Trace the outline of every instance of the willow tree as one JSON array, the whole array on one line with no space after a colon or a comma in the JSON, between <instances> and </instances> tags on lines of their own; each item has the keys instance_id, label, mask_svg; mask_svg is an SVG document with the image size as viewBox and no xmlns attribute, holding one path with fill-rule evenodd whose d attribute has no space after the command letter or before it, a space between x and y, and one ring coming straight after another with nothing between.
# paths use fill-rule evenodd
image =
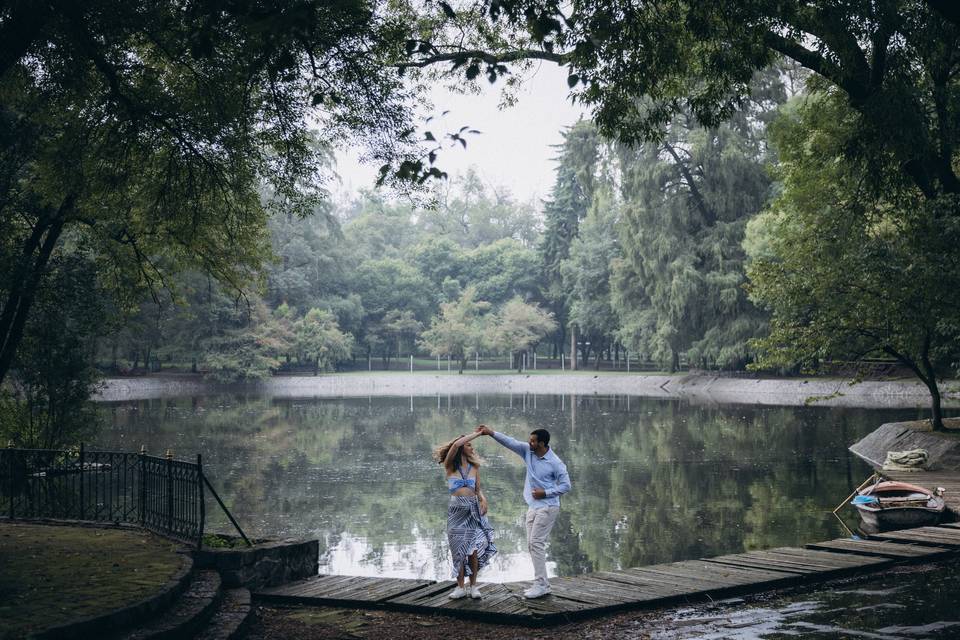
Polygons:
<instances>
[{"instance_id":1,"label":"willow tree","mask_svg":"<svg viewBox=\"0 0 960 640\"><path fill-rule=\"evenodd\" d=\"M745 281L743 241L746 221L759 212L767 200L770 182L767 172L763 124L784 96L777 67L758 75L754 92L768 99L754 102L718 128L701 127L690 114L681 114L666 127L659 141L621 147L619 152L623 175L620 229L624 260L616 266L621 273L615 278L617 310L627 328L624 337L633 348L676 369L684 352L692 364L742 369L751 359L748 342L762 330L765 317L748 301L742 286ZM641 297L623 289L641 288Z\"/></svg>"},{"instance_id":2,"label":"willow tree","mask_svg":"<svg viewBox=\"0 0 960 640\"><path fill-rule=\"evenodd\" d=\"M82 246L98 255L105 281L116 290L160 290L176 271L197 267L237 290L250 280L269 250L258 188L265 182L288 209L305 214L321 195L315 187L324 178L309 129L319 126L326 141L354 133L375 143L373 154L388 155L402 142L408 118L399 77L380 63L387 54L397 55L397 29L364 0L350 0L332 5L314 0L264 0L185 3L93 0L87 2L11 3L0 10L0 290L0 383L8 372L51 257L64 246Z\"/></svg>"}]
</instances>

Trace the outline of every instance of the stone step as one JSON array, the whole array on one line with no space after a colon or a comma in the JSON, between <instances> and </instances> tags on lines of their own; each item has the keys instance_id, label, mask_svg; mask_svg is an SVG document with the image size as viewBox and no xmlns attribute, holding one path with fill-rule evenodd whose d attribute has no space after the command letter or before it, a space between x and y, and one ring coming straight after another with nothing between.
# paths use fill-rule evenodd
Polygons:
<instances>
[{"instance_id":1,"label":"stone step","mask_svg":"<svg viewBox=\"0 0 960 640\"><path fill-rule=\"evenodd\" d=\"M206 626L195 636L196 640L237 640L245 634L247 625L250 621L252 612L250 591L244 587L225 591L219 607L210 619Z\"/></svg>"},{"instance_id":2,"label":"stone step","mask_svg":"<svg viewBox=\"0 0 960 640\"><path fill-rule=\"evenodd\" d=\"M221 587L221 579L218 572L207 570L196 572L190 586L170 607L142 625L120 636L118 640L184 640L192 638L206 625L219 606L224 593Z\"/></svg>"}]
</instances>

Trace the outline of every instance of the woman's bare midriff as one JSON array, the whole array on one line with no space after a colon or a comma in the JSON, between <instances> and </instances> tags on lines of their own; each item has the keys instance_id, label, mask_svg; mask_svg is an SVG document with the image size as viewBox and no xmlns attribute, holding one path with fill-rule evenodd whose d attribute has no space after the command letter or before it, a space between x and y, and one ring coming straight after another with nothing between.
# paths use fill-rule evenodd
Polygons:
<instances>
[{"instance_id":1,"label":"woman's bare midriff","mask_svg":"<svg viewBox=\"0 0 960 640\"><path fill-rule=\"evenodd\" d=\"M456 496L473 497L477 494L473 490L465 487L460 487L450 495Z\"/></svg>"}]
</instances>

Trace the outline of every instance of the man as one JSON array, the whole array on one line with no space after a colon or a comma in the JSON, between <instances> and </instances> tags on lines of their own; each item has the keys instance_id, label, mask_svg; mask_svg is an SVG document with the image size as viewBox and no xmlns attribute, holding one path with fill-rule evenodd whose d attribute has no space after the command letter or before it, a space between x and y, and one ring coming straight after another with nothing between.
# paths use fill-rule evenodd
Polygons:
<instances>
[{"instance_id":1,"label":"man","mask_svg":"<svg viewBox=\"0 0 960 640\"><path fill-rule=\"evenodd\" d=\"M545 548L547 539L559 513L560 496L568 492L571 486L566 466L549 446L550 434L546 429L538 429L531 432L526 444L481 424L476 431L492 437L499 443L519 455L527 466L523 495L528 507L525 521L528 541L528 549L534 565L535 579L533 585L523 593L526 598L538 598L551 593L547 577Z\"/></svg>"}]
</instances>

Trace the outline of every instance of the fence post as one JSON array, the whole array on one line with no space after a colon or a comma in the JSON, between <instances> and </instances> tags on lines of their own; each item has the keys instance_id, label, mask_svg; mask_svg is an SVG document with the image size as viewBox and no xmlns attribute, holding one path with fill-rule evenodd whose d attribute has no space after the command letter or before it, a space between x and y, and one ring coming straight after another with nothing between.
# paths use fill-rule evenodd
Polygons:
<instances>
[{"instance_id":1,"label":"fence post","mask_svg":"<svg viewBox=\"0 0 960 640\"><path fill-rule=\"evenodd\" d=\"M146 497L147 493L146 486L146 456L147 450L142 443L139 454L139 494L138 515L139 523L142 527L145 523L146 505Z\"/></svg>"},{"instance_id":2,"label":"fence post","mask_svg":"<svg viewBox=\"0 0 960 640\"><path fill-rule=\"evenodd\" d=\"M10 439L7 446L8 450L7 454L8 464L8 483L7 490L9 494L9 519L14 519L15 512L14 505L14 497L13 493L14 487L14 443L12 439Z\"/></svg>"},{"instance_id":3,"label":"fence post","mask_svg":"<svg viewBox=\"0 0 960 640\"><path fill-rule=\"evenodd\" d=\"M84 469L85 455L84 443L81 441L79 449L79 468L80 490L80 520L85 520L85 494Z\"/></svg>"},{"instance_id":4,"label":"fence post","mask_svg":"<svg viewBox=\"0 0 960 640\"><path fill-rule=\"evenodd\" d=\"M174 493L173 495L173 477L172 473L173 453L171 449L167 449L165 454L167 475L167 511L166 524L168 533L173 532Z\"/></svg>"},{"instance_id":5,"label":"fence post","mask_svg":"<svg viewBox=\"0 0 960 640\"><path fill-rule=\"evenodd\" d=\"M203 483L203 477L202 456L198 452L197 457L197 488L199 500L199 528L197 545L198 551L202 546L205 523L205 497Z\"/></svg>"}]
</instances>

